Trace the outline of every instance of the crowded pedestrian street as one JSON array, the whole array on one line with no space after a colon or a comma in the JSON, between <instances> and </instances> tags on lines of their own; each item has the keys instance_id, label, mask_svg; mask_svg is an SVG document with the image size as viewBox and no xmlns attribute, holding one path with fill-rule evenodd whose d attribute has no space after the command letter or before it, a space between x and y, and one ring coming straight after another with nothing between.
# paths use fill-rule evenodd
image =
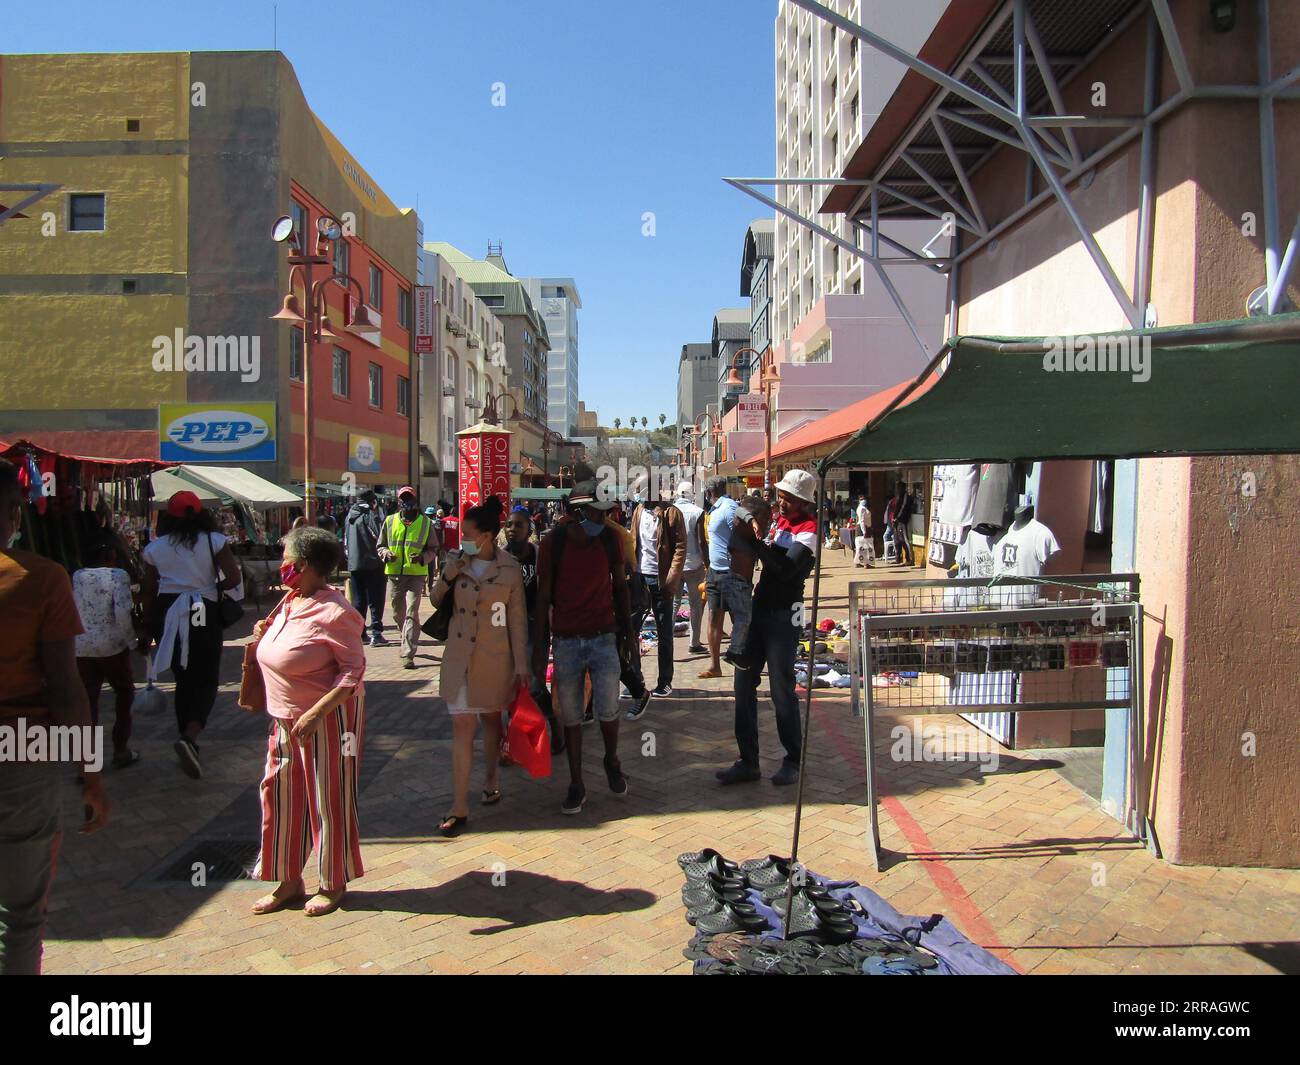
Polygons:
<instances>
[{"instance_id":1,"label":"crowded pedestrian street","mask_svg":"<svg viewBox=\"0 0 1300 1065\"><path fill-rule=\"evenodd\" d=\"M789 851L793 813L791 792L761 781L724 789L713 776L733 753L731 678L700 680L685 636L674 641L679 682L636 723L624 723L623 758L630 794L619 800L598 784L579 818L560 816L563 755L551 779L532 780L518 768L502 769L501 804L472 810L472 831L451 840L436 830L450 793L450 725L431 689L442 645L422 643L414 672L401 669L398 646L367 649L368 720L358 803L365 868L338 911L315 922L293 908L264 918L248 913L260 885L247 879L220 879L256 855L258 824L257 784L265 755L265 722L235 707L241 637L226 646L219 699L207 731L202 781L185 778L172 756L170 718L137 718L140 767L112 777L117 826L111 847L95 837L65 836L46 942L47 973L664 973L689 974L677 854L708 846L736 859ZM973 761L892 761L883 737L881 833L889 867L875 874L867 857L862 720L851 715L846 694L818 688L810 732L800 858L820 874L859 880L908 914L945 913L966 935L1022 973L1274 973L1295 965L1290 945L1300 939L1300 871L1174 866L1156 859L1064 775L1058 752L1000 750L998 769L986 774ZM821 613L843 617L849 580L864 578L848 557L830 552L823 567ZM761 715L762 748L768 756L778 749L771 712ZM77 792L70 773L64 788L65 817L76 816ZM907 576L905 567L880 567L869 579L885 582ZM953 717L926 719L965 734L975 728ZM195 885L195 863L214 867Z\"/></svg>"}]
</instances>

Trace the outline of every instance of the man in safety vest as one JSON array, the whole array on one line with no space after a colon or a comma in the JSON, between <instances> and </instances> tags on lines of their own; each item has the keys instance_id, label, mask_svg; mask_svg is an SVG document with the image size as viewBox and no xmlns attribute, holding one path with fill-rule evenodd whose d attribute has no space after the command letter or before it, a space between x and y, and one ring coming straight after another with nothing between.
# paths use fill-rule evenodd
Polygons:
<instances>
[{"instance_id":1,"label":"man in safety vest","mask_svg":"<svg viewBox=\"0 0 1300 1065\"><path fill-rule=\"evenodd\" d=\"M401 632L400 652L404 669L415 669L414 658L420 632L419 606L428 576L429 563L436 558L440 543L434 520L419 511L417 492L410 486L403 486L397 493L399 510L384 519L378 543L378 554L384 562L384 571L389 581L389 595L395 623Z\"/></svg>"}]
</instances>

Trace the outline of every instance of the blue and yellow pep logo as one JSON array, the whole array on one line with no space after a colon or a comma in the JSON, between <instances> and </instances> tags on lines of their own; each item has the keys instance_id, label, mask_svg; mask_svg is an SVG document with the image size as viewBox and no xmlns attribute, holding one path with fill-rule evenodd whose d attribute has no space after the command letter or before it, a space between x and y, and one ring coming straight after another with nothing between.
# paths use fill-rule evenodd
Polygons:
<instances>
[{"instance_id":1,"label":"blue and yellow pep logo","mask_svg":"<svg viewBox=\"0 0 1300 1065\"><path fill-rule=\"evenodd\" d=\"M170 462L253 462L276 460L275 419L277 406L273 403L251 403L234 406L219 404L164 404L159 407L160 460Z\"/></svg>"}]
</instances>

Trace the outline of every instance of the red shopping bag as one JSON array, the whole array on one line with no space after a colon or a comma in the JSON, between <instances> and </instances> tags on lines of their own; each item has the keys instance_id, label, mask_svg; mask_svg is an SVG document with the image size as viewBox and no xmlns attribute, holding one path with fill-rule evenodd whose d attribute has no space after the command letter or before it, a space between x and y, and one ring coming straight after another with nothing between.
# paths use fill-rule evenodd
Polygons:
<instances>
[{"instance_id":1,"label":"red shopping bag","mask_svg":"<svg viewBox=\"0 0 1300 1065\"><path fill-rule=\"evenodd\" d=\"M521 684L509 709L510 717L508 730L502 744L502 753L521 766L534 778L543 778L551 775L551 758L549 737L545 718L537 706L526 686Z\"/></svg>"}]
</instances>

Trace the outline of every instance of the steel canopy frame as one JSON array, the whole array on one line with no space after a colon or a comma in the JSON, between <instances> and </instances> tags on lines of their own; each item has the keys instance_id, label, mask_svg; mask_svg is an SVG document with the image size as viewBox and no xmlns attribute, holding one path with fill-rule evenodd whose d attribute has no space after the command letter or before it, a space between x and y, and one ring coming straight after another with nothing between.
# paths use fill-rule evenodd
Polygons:
<instances>
[{"instance_id":1,"label":"steel canopy frame","mask_svg":"<svg viewBox=\"0 0 1300 1065\"><path fill-rule=\"evenodd\" d=\"M814 0L790 2L855 37L931 81L938 89L901 139L884 155L872 178L724 178L730 184L871 265L921 349L932 356L917 332L913 316L885 273L885 265L921 265L949 275L949 312L953 316L959 265L1051 199L1059 202L1132 329L1154 324L1155 314L1149 303L1156 126L1193 99L1257 99L1259 110L1266 275L1261 310L1277 314L1300 247L1300 217L1284 250L1280 242L1273 101L1297 98L1300 67L1274 78L1269 65L1269 0L1258 0L1258 83L1247 85L1196 85L1167 0L1146 0L1133 6L1084 56L1064 57L1050 54L1027 9L1026 0L1006 0L984 26L951 75ZM1074 203L1068 188L1136 138L1141 137L1139 221L1131 296ZM1066 114L1061 88L1146 11L1149 23L1142 115L1110 117ZM1026 204L991 226L969 178L1003 144L1025 151L1029 167L1039 171L1047 187L1035 195L1028 180ZM813 220L757 191L762 186L855 185L862 190L846 213L856 238L869 237L869 246L844 240ZM954 242L951 256L939 260L920 254L879 232L880 219L919 213L941 219ZM944 123L965 127L994 141L971 166L960 161L971 148L956 149ZM953 173L941 176L919 162L920 138L931 128ZM1084 158L1074 133L1079 128L1120 128L1116 136ZM1175 72L1179 88L1168 100L1158 102L1161 42ZM1013 55L984 54L1009 18L1013 25ZM1027 87L1031 63L1042 84L1047 113L1032 112ZM1015 92L1007 92L985 68L1011 65ZM888 177L901 161L920 182ZM994 97L960 81L968 72L982 80ZM900 183L930 191L929 200L898 188ZM882 240L901 255L881 258L878 245ZM1069 63L1070 71L1059 80L1053 68ZM962 247L959 230L975 238ZM947 332L958 332L954 316ZM861 216L869 203L869 221Z\"/></svg>"}]
</instances>

